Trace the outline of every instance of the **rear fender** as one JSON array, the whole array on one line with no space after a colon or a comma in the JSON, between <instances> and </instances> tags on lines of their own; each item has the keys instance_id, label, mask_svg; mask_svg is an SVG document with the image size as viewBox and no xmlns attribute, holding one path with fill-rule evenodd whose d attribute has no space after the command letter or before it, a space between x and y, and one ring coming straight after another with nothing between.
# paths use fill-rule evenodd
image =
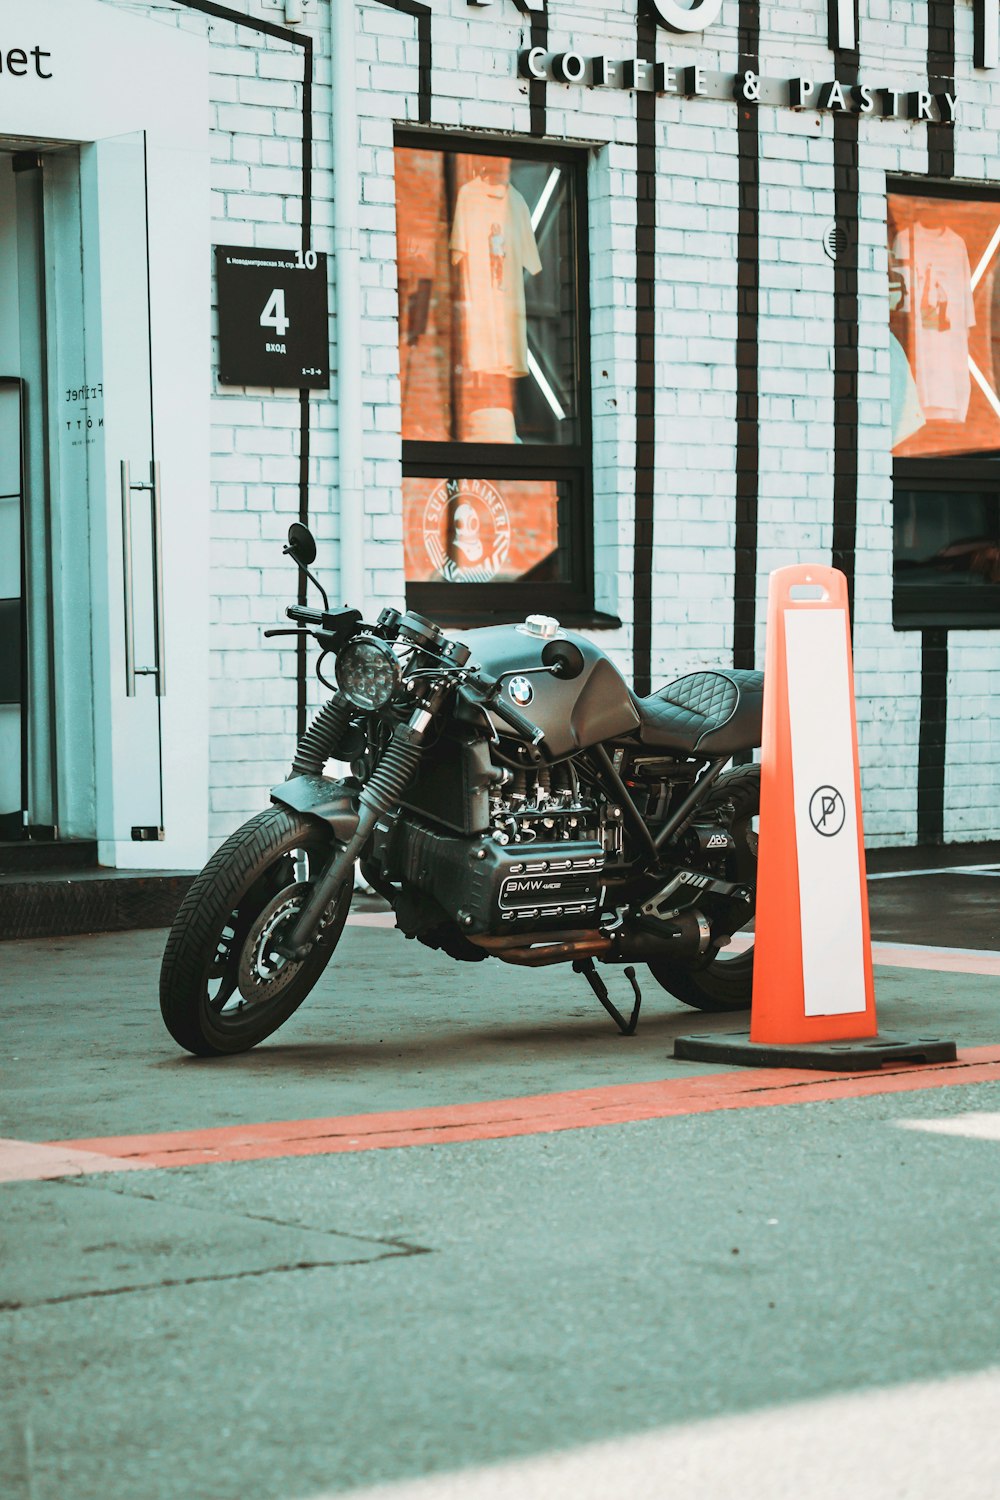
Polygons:
<instances>
[{"instance_id":1,"label":"rear fender","mask_svg":"<svg viewBox=\"0 0 1000 1500\"><path fill-rule=\"evenodd\" d=\"M362 785L354 777L336 780L320 775L306 774L294 777L272 788L270 794L272 802L315 819L329 827L339 842L347 843L357 830L359 815L358 795Z\"/></svg>"}]
</instances>

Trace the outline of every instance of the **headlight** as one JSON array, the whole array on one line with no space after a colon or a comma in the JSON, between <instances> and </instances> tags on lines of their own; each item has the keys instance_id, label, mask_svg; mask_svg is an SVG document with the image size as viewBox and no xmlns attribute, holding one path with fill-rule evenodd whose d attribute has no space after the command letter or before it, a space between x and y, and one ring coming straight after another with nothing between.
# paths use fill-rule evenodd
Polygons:
<instances>
[{"instance_id":1,"label":"headlight","mask_svg":"<svg viewBox=\"0 0 1000 1500\"><path fill-rule=\"evenodd\" d=\"M337 656L335 675L338 686L351 703L360 708L371 711L382 708L394 695L401 681L400 667L390 646L374 637L362 636L350 642Z\"/></svg>"}]
</instances>

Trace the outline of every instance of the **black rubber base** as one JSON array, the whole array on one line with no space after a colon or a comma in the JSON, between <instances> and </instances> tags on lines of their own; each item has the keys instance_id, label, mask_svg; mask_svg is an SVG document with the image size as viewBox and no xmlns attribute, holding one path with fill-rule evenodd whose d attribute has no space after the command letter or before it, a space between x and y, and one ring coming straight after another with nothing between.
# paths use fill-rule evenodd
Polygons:
<instances>
[{"instance_id":1,"label":"black rubber base","mask_svg":"<svg viewBox=\"0 0 1000 1500\"><path fill-rule=\"evenodd\" d=\"M676 1038L673 1056L680 1059L751 1066L810 1068L831 1071L863 1071L877 1069L885 1064L902 1062L933 1063L955 1061L956 1042L932 1037L909 1038L893 1033L882 1033L869 1038L828 1042L779 1045L754 1043L744 1034L698 1034Z\"/></svg>"}]
</instances>

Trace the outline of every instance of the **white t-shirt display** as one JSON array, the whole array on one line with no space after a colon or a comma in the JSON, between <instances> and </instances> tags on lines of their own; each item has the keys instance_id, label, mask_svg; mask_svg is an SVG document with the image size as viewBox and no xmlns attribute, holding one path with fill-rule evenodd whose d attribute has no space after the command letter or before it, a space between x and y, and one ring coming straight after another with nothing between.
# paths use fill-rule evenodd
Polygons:
<instances>
[{"instance_id":1,"label":"white t-shirt display","mask_svg":"<svg viewBox=\"0 0 1000 1500\"><path fill-rule=\"evenodd\" d=\"M458 192L451 238L452 256L460 258L465 308L465 366L473 372L519 376L527 374L527 331L523 272L535 275L542 269L528 209L523 197L513 185L476 178L464 184Z\"/></svg>"},{"instance_id":2,"label":"white t-shirt display","mask_svg":"<svg viewBox=\"0 0 1000 1500\"><path fill-rule=\"evenodd\" d=\"M918 222L897 236L890 251L907 286L902 308L909 316L911 335L909 345L920 404L925 420L963 423L967 418L971 389L969 365L969 330L975 323L970 263L965 241L949 228L929 228Z\"/></svg>"}]
</instances>

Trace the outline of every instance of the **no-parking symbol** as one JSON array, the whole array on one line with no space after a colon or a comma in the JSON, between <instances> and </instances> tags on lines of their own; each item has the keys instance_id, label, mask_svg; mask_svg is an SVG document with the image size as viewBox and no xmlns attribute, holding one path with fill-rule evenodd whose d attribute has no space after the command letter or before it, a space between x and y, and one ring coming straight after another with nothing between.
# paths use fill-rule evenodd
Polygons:
<instances>
[{"instance_id":1,"label":"no-parking symbol","mask_svg":"<svg viewBox=\"0 0 1000 1500\"><path fill-rule=\"evenodd\" d=\"M839 833L845 822L846 810L843 795L832 785L823 785L814 792L809 802L809 817L814 829L824 837L831 837Z\"/></svg>"}]
</instances>

